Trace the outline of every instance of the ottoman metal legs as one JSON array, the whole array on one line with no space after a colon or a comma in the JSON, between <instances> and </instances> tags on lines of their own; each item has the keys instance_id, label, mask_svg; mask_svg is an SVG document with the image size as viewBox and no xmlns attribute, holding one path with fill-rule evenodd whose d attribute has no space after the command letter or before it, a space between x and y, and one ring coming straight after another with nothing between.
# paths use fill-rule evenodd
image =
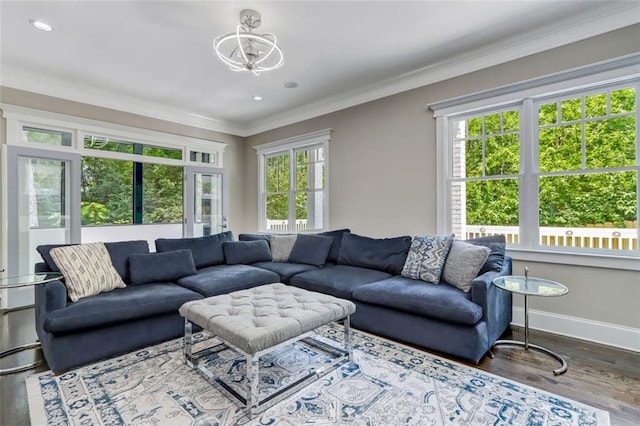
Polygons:
<instances>
[{"instance_id":1,"label":"ottoman metal legs","mask_svg":"<svg viewBox=\"0 0 640 426\"><path fill-rule=\"evenodd\" d=\"M200 358L194 357L192 350L192 323L185 319L184 353L186 364L192 368L196 368L208 377L219 389L239 402L252 418L256 415L299 390L303 387L341 366L353 360L350 336L350 315L344 318L344 332L343 347L339 348L312 338L310 332L253 354L247 353L225 341L211 348L207 348L207 352L217 353L227 349L231 349L240 354L246 359L246 383L244 387L244 395L237 391L224 381L224 377L215 373L206 367ZM331 363L316 369L312 369L308 374L266 396L261 401L259 395L259 363L260 357L278 348L300 341L331 355L333 359Z\"/></svg>"}]
</instances>

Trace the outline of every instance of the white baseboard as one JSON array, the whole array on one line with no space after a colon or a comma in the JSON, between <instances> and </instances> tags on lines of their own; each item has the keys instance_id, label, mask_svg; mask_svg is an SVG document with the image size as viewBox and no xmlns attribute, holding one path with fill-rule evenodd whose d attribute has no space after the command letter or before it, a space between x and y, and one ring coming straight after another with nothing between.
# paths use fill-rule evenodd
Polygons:
<instances>
[{"instance_id":1,"label":"white baseboard","mask_svg":"<svg viewBox=\"0 0 640 426\"><path fill-rule=\"evenodd\" d=\"M541 311L529 309L529 325L530 329L534 329L616 347L637 352L640 352L640 329L623 326ZM513 317L512 324L524 327L524 309L520 307L513 307Z\"/></svg>"}]
</instances>

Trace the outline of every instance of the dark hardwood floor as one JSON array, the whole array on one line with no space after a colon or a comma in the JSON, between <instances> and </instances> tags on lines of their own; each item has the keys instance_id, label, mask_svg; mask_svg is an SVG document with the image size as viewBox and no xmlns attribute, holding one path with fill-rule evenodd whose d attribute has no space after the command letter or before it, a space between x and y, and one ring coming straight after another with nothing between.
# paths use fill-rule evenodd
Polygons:
<instances>
[{"instance_id":1,"label":"dark hardwood floor","mask_svg":"<svg viewBox=\"0 0 640 426\"><path fill-rule=\"evenodd\" d=\"M495 358L485 357L477 367L494 374L501 376L609 411L612 425L640 425L640 354L570 338L532 330L530 336L531 342L548 348L564 356L569 365L568 372L555 377L552 370L560 366L555 360L537 351L524 351L521 347L501 346L495 348ZM46 371L48 367L44 365L31 371L0 377L0 426L17 426L30 425L25 384L26 377L37 372ZM33 308L0 315L0 349L32 341L36 338L34 329ZM5 368L32 360L42 354L32 350L0 360L0 368ZM523 339L523 331L516 327L504 338Z\"/></svg>"}]
</instances>

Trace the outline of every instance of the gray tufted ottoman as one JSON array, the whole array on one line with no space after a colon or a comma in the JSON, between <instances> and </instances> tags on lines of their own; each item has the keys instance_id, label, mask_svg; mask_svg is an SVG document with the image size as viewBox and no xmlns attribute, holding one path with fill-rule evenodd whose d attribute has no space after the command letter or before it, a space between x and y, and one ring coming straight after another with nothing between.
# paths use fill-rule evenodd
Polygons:
<instances>
[{"instance_id":1,"label":"gray tufted ottoman","mask_svg":"<svg viewBox=\"0 0 640 426\"><path fill-rule=\"evenodd\" d=\"M222 390L240 401L252 416L290 395L313 380L352 360L350 340L350 315L355 312L355 304L348 300L277 283L185 303L178 311L185 319L184 353L187 364L202 371ZM331 354L334 362L311 372L306 376L260 400L259 395L258 365L260 357L276 348L299 340ZM223 343L212 350L217 353L230 347L246 357L246 395L239 394L220 377L209 370L192 355L192 324L196 324L221 339ZM344 318L344 348L337 348L308 336L312 330Z\"/></svg>"}]
</instances>

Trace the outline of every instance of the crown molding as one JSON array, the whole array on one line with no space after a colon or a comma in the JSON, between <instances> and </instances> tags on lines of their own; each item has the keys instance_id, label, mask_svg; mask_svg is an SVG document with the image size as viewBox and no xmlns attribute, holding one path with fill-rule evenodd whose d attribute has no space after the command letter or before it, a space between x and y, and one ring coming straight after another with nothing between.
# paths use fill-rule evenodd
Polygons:
<instances>
[{"instance_id":1,"label":"crown molding","mask_svg":"<svg viewBox=\"0 0 640 426\"><path fill-rule=\"evenodd\" d=\"M435 64L362 88L336 96L323 99L292 110L285 111L260 120L255 120L247 129L247 134L252 135L312 118L431 84L518 59L639 23L640 19L640 3L630 2L624 6L608 14L591 14L584 17L580 22L568 27L561 24L541 35L537 30L523 34L517 38L489 45L471 55L467 54L457 56Z\"/></svg>"},{"instance_id":2,"label":"crown molding","mask_svg":"<svg viewBox=\"0 0 640 426\"><path fill-rule=\"evenodd\" d=\"M538 30L523 34L516 38L493 44L469 54L460 55L387 80L336 96L324 98L306 105L286 110L247 124L227 121L194 113L102 89L3 65L1 69L0 85L17 89L112 109L204 129L245 137L319 116L480 70L629 26L640 22L640 4L633 2L621 3L620 7L607 13L598 10L583 16L580 21L571 25L559 23L541 35Z\"/></svg>"},{"instance_id":3,"label":"crown molding","mask_svg":"<svg viewBox=\"0 0 640 426\"><path fill-rule=\"evenodd\" d=\"M246 136L247 128L239 124L201 115L127 95L115 94L110 91L42 74L2 65L1 70L0 86L7 87L68 100L116 110L171 122L234 135Z\"/></svg>"}]
</instances>

